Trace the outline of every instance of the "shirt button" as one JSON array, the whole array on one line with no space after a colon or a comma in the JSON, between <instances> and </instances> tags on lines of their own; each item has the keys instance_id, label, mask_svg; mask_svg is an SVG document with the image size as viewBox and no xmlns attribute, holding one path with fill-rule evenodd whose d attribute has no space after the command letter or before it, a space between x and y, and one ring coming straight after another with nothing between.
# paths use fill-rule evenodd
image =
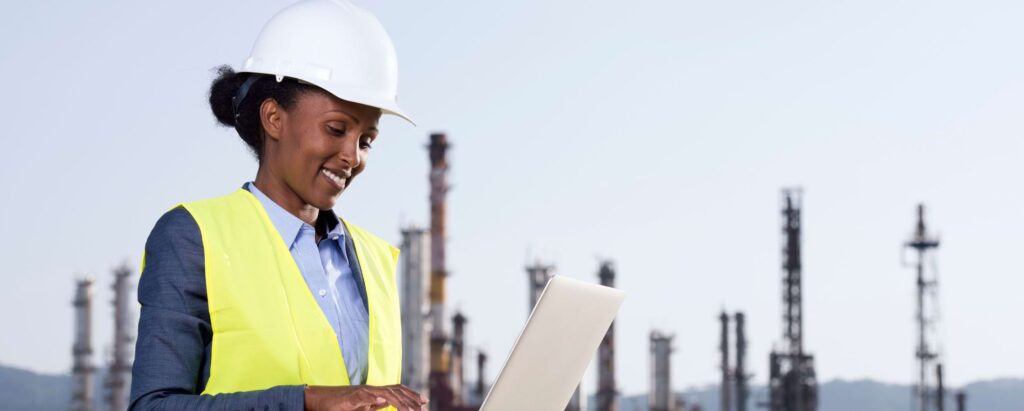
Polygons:
<instances>
[{"instance_id":1,"label":"shirt button","mask_svg":"<svg viewBox=\"0 0 1024 411\"><path fill-rule=\"evenodd\" d=\"M326 290L322 289L319 290L319 295L322 297L326 295Z\"/></svg>"}]
</instances>

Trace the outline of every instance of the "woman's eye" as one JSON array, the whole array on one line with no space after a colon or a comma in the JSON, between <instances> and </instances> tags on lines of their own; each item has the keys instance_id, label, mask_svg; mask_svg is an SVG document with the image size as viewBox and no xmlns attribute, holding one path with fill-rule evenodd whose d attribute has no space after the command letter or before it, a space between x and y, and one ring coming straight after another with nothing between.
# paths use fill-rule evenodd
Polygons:
<instances>
[{"instance_id":1,"label":"woman's eye","mask_svg":"<svg viewBox=\"0 0 1024 411\"><path fill-rule=\"evenodd\" d=\"M329 132L333 135L338 136L342 136L346 133L344 129L339 129L334 127L328 126L327 128Z\"/></svg>"},{"instance_id":2,"label":"woman's eye","mask_svg":"<svg viewBox=\"0 0 1024 411\"><path fill-rule=\"evenodd\" d=\"M366 138L361 141L361 147L365 149L369 149L372 147L371 144L371 139L367 138Z\"/></svg>"}]
</instances>

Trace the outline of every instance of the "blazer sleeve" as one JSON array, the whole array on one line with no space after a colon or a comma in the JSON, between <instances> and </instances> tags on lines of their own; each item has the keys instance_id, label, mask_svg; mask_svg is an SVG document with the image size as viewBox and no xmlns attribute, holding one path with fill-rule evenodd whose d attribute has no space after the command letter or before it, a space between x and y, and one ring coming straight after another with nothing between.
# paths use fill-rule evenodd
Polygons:
<instances>
[{"instance_id":1,"label":"blazer sleeve","mask_svg":"<svg viewBox=\"0 0 1024 411\"><path fill-rule=\"evenodd\" d=\"M157 222L150 234L145 247L145 266L138 283L138 300L141 305L132 378L129 410L304 410L304 386L279 386L257 391L208 395L201 395L209 376L209 365L212 337L205 282L205 272L202 239L198 225L185 208L177 207L163 215Z\"/></svg>"}]
</instances>

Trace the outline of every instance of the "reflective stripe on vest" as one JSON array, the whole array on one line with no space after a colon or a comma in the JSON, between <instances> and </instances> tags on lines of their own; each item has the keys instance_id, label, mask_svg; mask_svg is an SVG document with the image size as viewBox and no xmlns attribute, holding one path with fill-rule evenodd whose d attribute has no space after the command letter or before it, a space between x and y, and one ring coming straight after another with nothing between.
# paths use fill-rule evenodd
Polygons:
<instances>
[{"instance_id":1,"label":"reflective stripe on vest","mask_svg":"<svg viewBox=\"0 0 1024 411\"><path fill-rule=\"evenodd\" d=\"M240 189L230 195L183 204L200 227L204 250L206 287L213 337L209 378L203 394L212 394L259 390L281 385L349 385L349 380L343 357L334 332L304 280L290 252L258 200L248 190ZM369 312L368 385L387 385L400 383L401 353L400 313L395 274L399 250L381 239L349 223L342 221L352 237L358 262L364 278Z\"/></svg>"}]
</instances>

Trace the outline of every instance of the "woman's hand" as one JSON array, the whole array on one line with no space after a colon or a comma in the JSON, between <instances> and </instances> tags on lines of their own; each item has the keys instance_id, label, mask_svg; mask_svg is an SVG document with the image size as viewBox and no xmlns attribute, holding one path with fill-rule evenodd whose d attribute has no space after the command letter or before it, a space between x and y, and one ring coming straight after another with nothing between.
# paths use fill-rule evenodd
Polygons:
<instances>
[{"instance_id":1,"label":"woman's hand","mask_svg":"<svg viewBox=\"0 0 1024 411\"><path fill-rule=\"evenodd\" d=\"M427 410L428 398L400 384L386 386L371 386L367 385L349 386L307 386L304 393L306 411L372 411L388 406L392 406L401 411Z\"/></svg>"}]
</instances>

